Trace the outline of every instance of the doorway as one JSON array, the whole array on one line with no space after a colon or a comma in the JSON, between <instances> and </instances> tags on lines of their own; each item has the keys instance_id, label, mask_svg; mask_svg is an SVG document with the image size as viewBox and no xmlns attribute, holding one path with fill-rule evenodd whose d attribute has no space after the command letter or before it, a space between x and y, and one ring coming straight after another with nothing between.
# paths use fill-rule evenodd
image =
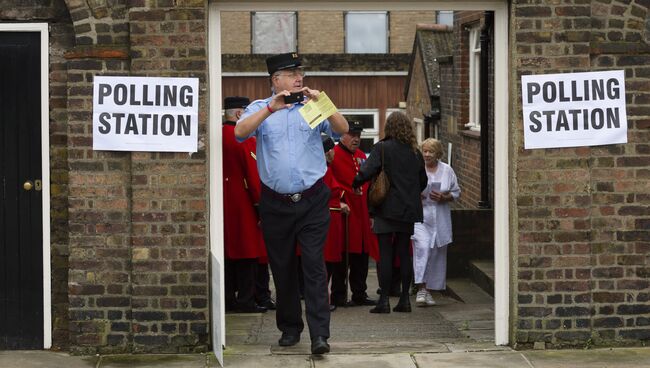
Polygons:
<instances>
[{"instance_id":1,"label":"doorway","mask_svg":"<svg viewBox=\"0 0 650 368\"><path fill-rule=\"evenodd\" d=\"M298 11L305 10L340 10L347 11L366 10L370 11L387 10L471 10L494 11L495 53L494 58L495 74L494 91L495 99L494 112L495 130L494 155L495 159L494 218L495 270L495 302L494 311L495 331L494 340L497 345L506 345L509 340L509 290L508 183L508 24L508 12L507 1L479 1L461 2L443 1L429 2L425 1L399 2L345 2L327 3L323 2L295 3L262 2L250 3L243 3L231 1L215 1L210 4L209 25L210 121L210 162L220 162L221 141L219 125L220 119L222 95L221 90L222 79L221 58L221 30L220 11L279 11L289 9ZM210 236L211 251L218 268L223 261L222 210L222 193L218 184L221 173L221 165L210 165ZM224 303L215 299L222 289L213 290L214 306L212 320L215 353L220 356L225 337ZM213 282L223 285L223 276L213 273Z\"/></svg>"},{"instance_id":2,"label":"doorway","mask_svg":"<svg viewBox=\"0 0 650 368\"><path fill-rule=\"evenodd\" d=\"M49 165L47 116L48 110L47 97L47 24L4 24L0 31L0 248L0 349L47 349L51 344L49 234Z\"/></svg>"}]
</instances>

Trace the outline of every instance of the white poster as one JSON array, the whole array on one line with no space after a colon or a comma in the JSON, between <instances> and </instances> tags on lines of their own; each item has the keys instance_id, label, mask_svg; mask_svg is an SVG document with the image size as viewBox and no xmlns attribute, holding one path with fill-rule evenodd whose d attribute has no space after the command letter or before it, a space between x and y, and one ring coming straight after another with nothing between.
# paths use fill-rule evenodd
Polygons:
<instances>
[{"instance_id":1,"label":"white poster","mask_svg":"<svg viewBox=\"0 0 650 368\"><path fill-rule=\"evenodd\" d=\"M627 127L624 70L611 71L537 75L526 75L521 77L522 85L523 120L524 128L524 145L526 149L564 147L590 146L627 143Z\"/></svg>"},{"instance_id":2,"label":"white poster","mask_svg":"<svg viewBox=\"0 0 650 368\"><path fill-rule=\"evenodd\" d=\"M198 78L127 77L96 76L94 80L93 93L93 150L168 152L196 152L198 147Z\"/></svg>"}]
</instances>

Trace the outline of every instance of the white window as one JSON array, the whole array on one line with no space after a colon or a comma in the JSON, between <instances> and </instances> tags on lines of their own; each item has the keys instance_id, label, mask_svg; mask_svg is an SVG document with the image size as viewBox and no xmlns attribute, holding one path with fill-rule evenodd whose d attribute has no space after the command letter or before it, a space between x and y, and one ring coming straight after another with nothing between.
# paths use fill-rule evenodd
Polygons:
<instances>
[{"instance_id":1,"label":"white window","mask_svg":"<svg viewBox=\"0 0 650 368\"><path fill-rule=\"evenodd\" d=\"M341 114L349 121L358 121L362 123L363 129L361 136L361 142L360 149L367 154L371 151L373 146L379 139L379 114L377 109L350 109L348 110L340 110Z\"/></svg>"},{"instance_id":2,"label":"white window","mask_svg":"<svg viewBox=\"0 0 650 368\"><path fill-rule=\"evenodd\" d=\"M453 27L454 17L454 12L452 11L437 11L436 14L436 23L446 25L450 27Z\"/></svg>"},{"instance_id":3,"label":"white window","mask_svg":"<svg viewBox=\"0 0 650 368\"><path fill-rule=\"evenodd\" d=\"M377 12L347 12L345 15L345 53L388 53L388 15L386 11L379 11Z\"/></svg>"},{"instance_id":4,"label":"white window","mask_svg":"<svg viewBox=\"0 0 650 368\"><path fill-rule=\"evenodd\" d=\"M480 58L481 54L480 39L480 27L477 25L469 29L469 113L469 121L465 126L473 131L480 131L481 122L480 121Z\"/></svg>"},{"instance_id":5,"label":"white window","mask_svg":"<svg viewBox=\"0 0 650 368\"><path fill-rule=\"evenodd\" d=\"M292 52L296 52L297 38L297 17L295 12L254 12L252 15L252 50L254 54L275 54Z\"/></svg>"}]
</instances>

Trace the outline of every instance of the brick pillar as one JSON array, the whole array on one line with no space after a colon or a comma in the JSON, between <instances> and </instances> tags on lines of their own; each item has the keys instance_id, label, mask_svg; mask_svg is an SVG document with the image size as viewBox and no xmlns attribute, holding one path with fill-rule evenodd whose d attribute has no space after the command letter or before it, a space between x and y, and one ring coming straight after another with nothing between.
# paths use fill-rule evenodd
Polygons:
<instances>
[{"instance_id":1,"label":"brick pillar","mask_svg":"<svg viewBox=\"0 0 650 368\"><path fill-rule=\"evenodd\" d=\"M68 285L70 307L69 317L71 352L85 354L123 352L129 351L131 323L130 319L131 299L130 295L131 269L131 165L130 154L125 152L104 152L92 150L92 82L95 75L127 75L129 66L126 50L113 48L107 49L93 46L86 48L79 48L66 54L68 61L68 155L69 177L69 276Z\"/></svg>"},{"instance_id":2,"label":"brick pillar","mask_svg":"<svg viewBox=\"0 0 650 368\"><path fill-rule=\"evenodd\" d=\"M209 288L207 229L207 176L206 149L207 93L202 92L194 98L199 98L199 152L190 155L186 153L157 153L141 152L132 154L132 175L130 182L133 192L132 204L133 212L133 312L132 316L134 352L202 352L208 350ZM131 70L133 75L148 76L200 77L200 88L205 88L207 67L205 41L207 28L205 23L207 2L186 0L175 5L166 1L158 2L158 7L143 8L135 7L130 8Z\"/></svg>"}]
</instances>

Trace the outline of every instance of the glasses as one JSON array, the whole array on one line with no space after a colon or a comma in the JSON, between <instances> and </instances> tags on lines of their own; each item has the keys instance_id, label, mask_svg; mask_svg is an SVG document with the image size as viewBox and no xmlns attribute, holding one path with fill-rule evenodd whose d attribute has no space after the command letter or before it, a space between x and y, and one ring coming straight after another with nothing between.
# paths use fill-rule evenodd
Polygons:
<instances>
[{"instance_id":1,"label":"glasses","mask_svg":"<svg viewBox=\"0 0 650 368\"><path fill-rule=\"evenodd\" d=\"M275 74L278 76L287 76L295 78L299 76L302 77L304 77L305 73L302 69L297 69L293 70L284 72L279 72Z\"/></svg>"}]
</instances>

